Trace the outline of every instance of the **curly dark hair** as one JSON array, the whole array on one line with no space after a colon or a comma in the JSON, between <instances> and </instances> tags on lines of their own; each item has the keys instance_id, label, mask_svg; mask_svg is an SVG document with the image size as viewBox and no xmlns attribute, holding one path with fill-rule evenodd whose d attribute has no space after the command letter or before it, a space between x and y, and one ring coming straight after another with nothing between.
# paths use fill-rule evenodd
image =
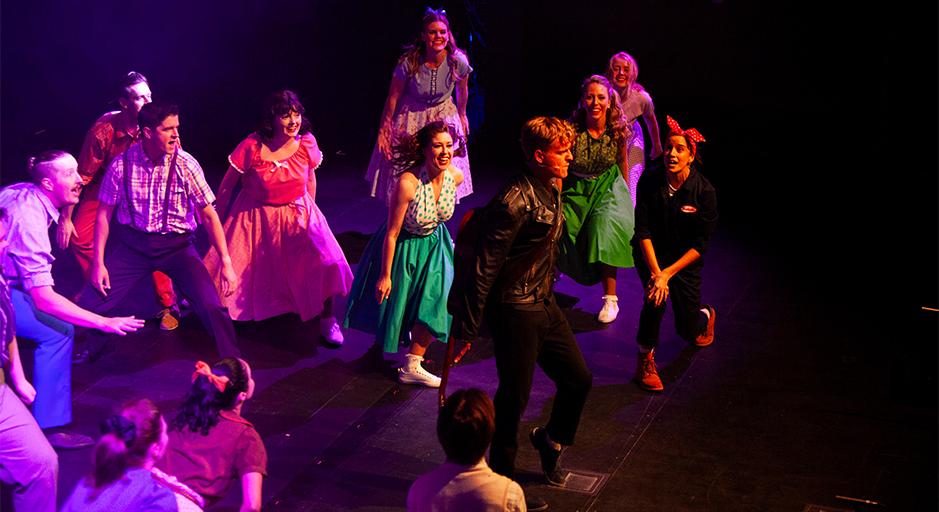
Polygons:
<instances>
[{"instance_id":1,"label":"curly dark hair","mask_svg":"<svg viewBox=\"0 0 939 512\"><path fill-rule=\"evenodd\" d=\"M312 132L311 125L305 113L305 110L297 94L289 90L279 90L269 95L263 103L257 132L265 142L270 142L274 135L274 128L276 124L276 119L292 112L298 112L302 117L299 133L301 135Z\"/></svg>"},{"instance_id":2,"label":"curly dark hair","mask_svg":"<svg viewBox=\"0 0 939 512\"><path fill-rule=\"evenodd\" d=\"M432 139L438 134L446 132L452 137L454 144L453 156L462 156L466 155L465 140L457 134L456 128L442 120L437 120L427 124L412 136L406 136L395 140L392 149L392 163L396 175L424 164L425 159L424 151L430 144Z\"/></svg>"},{"instance_id":3,"label":"curly dark hair","mask_svg":"<svg viewBox=\"0 0 939 512\"><path fill-rule=\"evenodd\" d=\"M244 363L240 359L234 358L225 358L211 365L211 372L215 375L230 379L222 392L203 375L199 375L192 383L191 387L172 422L172 428L181 432L187 429L207 436L210 429L219 423L219 413L224 410L230 410L235 407L239 393L248 391L248 373Z\"/></svg>"}]
</instances>

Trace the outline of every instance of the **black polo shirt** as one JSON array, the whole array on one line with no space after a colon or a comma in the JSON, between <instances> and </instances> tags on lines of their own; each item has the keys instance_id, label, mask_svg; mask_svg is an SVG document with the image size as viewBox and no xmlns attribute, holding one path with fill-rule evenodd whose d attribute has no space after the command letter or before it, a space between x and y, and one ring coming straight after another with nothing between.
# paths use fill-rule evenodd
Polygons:
<instances>
[{"instance_id":1,"label":"black polo shirt","mask_svg":"<svg viewBox=\"0 0 939 512\"><path fill-rule=\"evenodd\" d=\"M651 239L659 266L663 268L675 262L690 249L695 249L703 256L707 249L718 219L716 190L704 176L694 170L670 198L665 167L648 168L639 180L635 216L635 233L631 244L640 252L640 240ZM691 266L698 267L703 263L700 259Z\"/></svg>"}]
</instances>

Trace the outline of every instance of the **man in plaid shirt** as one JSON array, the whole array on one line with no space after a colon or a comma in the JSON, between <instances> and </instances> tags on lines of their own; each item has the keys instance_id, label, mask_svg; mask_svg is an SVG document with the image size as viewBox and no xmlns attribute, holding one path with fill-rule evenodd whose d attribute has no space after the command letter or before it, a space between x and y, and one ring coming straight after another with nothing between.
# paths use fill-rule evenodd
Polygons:
<instances>
[{"instance_id":1,"label":"man in plaid shirt","mask_svg":"<svg viewBox=\"0 0 939 512\"><path fill-rule=\"evenodd\" d=\"M139 140L138 113L142 106L152 101L151 92L147 78L139 73L131 71L122 80L118 101L121 110L106 113L99 118L88 131L78 158L78 170L84 185L79 205L68 205L63 209L56 236L59 246L63 249L70 247L86 278L90 276L90 269L94 260L93 240L100 184L104 174L112 160L123 153L132 144ZM164 330L172 330L178 327L178 319L172 315L178 310L172 281L164 274L156 271L153 275L154 289L163 308L159 315L161 320L160 327Z\"/></svg>"},{"instance_id":2,"label":"man in plaid shirt","mask_svg":"<svg viewBox=\"0 0 939 512\"><path fill-rule=\"evenodd\" d=\"M99 313L117 308L140 280L158 270L167 274L192 301L195 311L214 336L221 357L239 357L232 321L222 306L214 283L191 242L199 218L207 230L210 241L222 257L222 293L231 294L237 283L221 224L213 206L215 196L207 184L201 167L194 157L179 147L179 114L176 105L158 101L143 106L138 117L142 140L111 161L101 184L94 239L94 260L90 274L91 288L84 289L80 302L85 307ZM89 344L90 358L105 345L103 340ZM118 222L109 225L116 209Z\"/></svg>"}]
</instances>

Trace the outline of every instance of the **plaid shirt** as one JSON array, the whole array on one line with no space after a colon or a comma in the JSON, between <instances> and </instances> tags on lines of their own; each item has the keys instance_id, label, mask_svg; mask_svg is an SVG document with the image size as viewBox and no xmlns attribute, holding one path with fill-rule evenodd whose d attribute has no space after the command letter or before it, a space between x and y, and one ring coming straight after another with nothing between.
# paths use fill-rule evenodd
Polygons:
<instances>
[{"instance_id":1,"label":"plaid shirt","mask_svg":"<svg viewBox=\"0 0 939 512\"><path fill-rule=\"evenodd\" d=\"M173 158L172 154L164 155L162 161L153 164L147 156L139 142L131 146L125 153L114 158L108 168L99 191L99 201L110 206L117 206L117 222L145 232L156 233L184 233L193 232L197 226L195 211L213 203L216 197L206 182L201 166L191 155L181 149L177 150L175 172L171 177L169 171ZM170 188L166 218L167 222L164 230L164 204L167 200L167 187ZM126 157L130 169L129 176L125 176L124 162Z\"/></svg>"}]
</instances>

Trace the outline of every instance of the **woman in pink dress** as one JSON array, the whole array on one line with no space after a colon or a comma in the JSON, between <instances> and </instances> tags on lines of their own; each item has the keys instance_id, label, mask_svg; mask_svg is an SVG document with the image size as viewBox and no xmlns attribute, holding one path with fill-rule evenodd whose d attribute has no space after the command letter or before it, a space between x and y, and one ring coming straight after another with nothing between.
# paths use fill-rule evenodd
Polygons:
<instances>
[{"instance_id":1,"label":"woman in pink dress","mask_svg":"<svg viewBox=\"0 0 939 512\"><path fill-rule=\"evenodd\" d=\"M221 299L234 320L260 320L287 313L297 313L304 321L320 316L320 334L328 344L340 345L344 339L332 310L332 297L349 293L353 275L344 254L315 202L316 186L315 172L323 158L297 95L287 89L271 94L265 102L259 129L241 142L229 156L230 166L219 188L218 204L223 213L230 203L224 229L234 268L240 279L235 293ZM212 249L206 256L206 265L218 284L221 265L218 254ZM232 202L232 193L239 181L243 188Z\"/></svg>"}]
</instances>

